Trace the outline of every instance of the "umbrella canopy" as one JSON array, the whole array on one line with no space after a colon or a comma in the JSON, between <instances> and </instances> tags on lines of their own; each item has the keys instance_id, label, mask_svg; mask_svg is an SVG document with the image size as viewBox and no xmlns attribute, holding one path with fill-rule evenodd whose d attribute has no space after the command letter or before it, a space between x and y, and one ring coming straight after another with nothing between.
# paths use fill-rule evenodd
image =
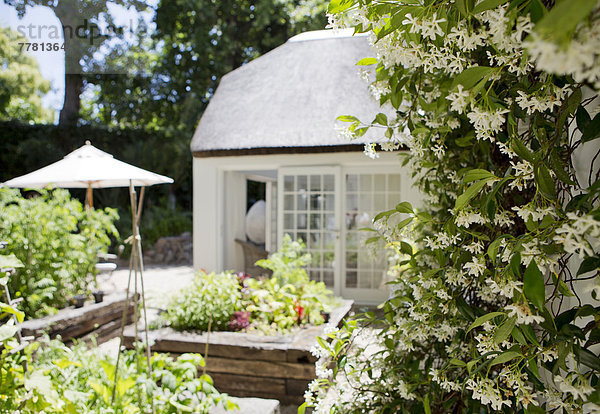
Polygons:
<instances>
[{"instance_id":1,"label":"umbrella canopy","mask_svg":"<svg viewBox=\"0 0 600 414\"><path fill-rule=\"evenodd\" d=\"M3 184L9 187L30 188L41 188L51 184L64 188L94 188L127 187L131 184L135 186L147 186L164 183L173 183L171 178L145 170L115 159L112 155L96 148L87 141L85 145L67 155L61 160L28 174L9 180Z\"/></svg>"}]
</instances>

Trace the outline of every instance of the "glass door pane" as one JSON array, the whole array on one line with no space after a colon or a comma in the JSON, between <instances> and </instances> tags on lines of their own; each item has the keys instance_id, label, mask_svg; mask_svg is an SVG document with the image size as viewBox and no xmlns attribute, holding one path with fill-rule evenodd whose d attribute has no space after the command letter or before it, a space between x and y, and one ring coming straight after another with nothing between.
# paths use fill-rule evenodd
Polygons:
<instances>
[{"instance_id":1,"label":"glass door pane","mask_svg":"<svg viewBox=\"0 0 600 414\"><path fill-rule=\"evenodd\" d=\"M343 282L343 295L366 301L385 299L386 293L385 278L387 271L387 256L383 245L366 245L366 239L374 234L359 229L372 228L372 220L377 213L391 209L400 202L400 174L360 172L355 171L344 173L344 189L345 196L343 209L344 215L344 239Z\"/></svg>"},{"instance_id":2,"label":"glass door pane","mask_svg":"<svg viewBox=\"0 0 600 414\"><path fill-rule=\"evenodd\" d=\"M307 250L311 255L312 260L307 269L310 279L324 282L329 288L335 288L337 259L339 250L339 220L336 210L339 196L336 192L336 178L339 174L338 169L332 167L280 169L280 195L281 205L280 214L282 226L279 240L285 234L289 234L295 241L300 239L306 244Z\"/></svg>"}]
</instances>

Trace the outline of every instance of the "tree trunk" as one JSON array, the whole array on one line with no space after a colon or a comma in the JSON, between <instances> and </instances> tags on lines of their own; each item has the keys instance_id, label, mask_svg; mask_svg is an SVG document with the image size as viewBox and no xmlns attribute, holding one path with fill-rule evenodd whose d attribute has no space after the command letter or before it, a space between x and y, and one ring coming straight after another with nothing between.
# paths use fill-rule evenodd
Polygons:
<instances>
[{"instance_id":1,"label":"tree trunk","mask_svg":"<svg viewBox=\"0 0 600 414\"><path fill-rule=\"evenodd\" d=\"M83 84L82 69L80 63L81 59L87 49L85 34L87 23L84 16L79 9L77 0L61 0L54 9L55 13L63 28L65 52L65 95L63 107L60 112L59 121L59 125L76 124L79 118L81 103L80 96L83 90Z\"/></svg>"},{"instance_id":2,"label":"tree trunk","mask_svg":"<svg viewBox=\"0 0 600 414\"><path fill-rule=\"evenodd\" d=\"M80 96L83 89L83 79L81 74L73 74L65 73L65 95L63 107L60 112L59 121L59 125L76 124L79 118L79 115L81 104Z\"/></svg>"}]
</instances>

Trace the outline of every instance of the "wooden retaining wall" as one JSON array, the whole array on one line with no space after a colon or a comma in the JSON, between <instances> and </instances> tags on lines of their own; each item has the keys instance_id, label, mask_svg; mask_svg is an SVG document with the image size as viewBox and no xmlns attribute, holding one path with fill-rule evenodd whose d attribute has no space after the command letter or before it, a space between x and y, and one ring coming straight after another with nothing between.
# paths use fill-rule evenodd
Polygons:
<instances>
[{"instance_id":1,"label":"wooden retaining wall","mask_svg":"<svg viewBox=\"0 0 600 414\"><path fill-rule=\"evenodd\" d=\"M209 345L207 364L207 372L211 375L218 390L237 397L255 397L277 399L283 404L291 404L300 405L304 400L303 396L308 384L315 378L315 359L310 352L310 348L316 344L316 337L323 335L324 325L301 329L294 334L283 336L267 336L245 333L225 332L197 333L176 331L168 327L149 332L149 340L153 344L151 349L156 352L168 352L176 355L184 353L199 353L204 355L207 340ZM330 316L330 324L339 325L344 317L349 313L353 302L345 299L341 306L334 310ZM125 332L124 345L132 349L135 335L133 326L128 326Z\"/></svg>"},{"instance_id":2,"label":"wooden retaining wall","mask_svg":"<svg viewBox=\"0 0 600 414\"><path fill-rule=\"evenodd\" d=\"M45 331L52 338L61 335L63 342L77 338L89 339L93 335L97 335L97 343L103 343L119 334L122 315L125 304L125 293L105 296L102 303L87 302L82 308L69 307L61 310L55 314L41 318L28 320L22 323L22 336L40 337ZM131 299L128 311L128 318L127 323L131 323L133 318L133 299Z\"/></svg>"}]
</instances>

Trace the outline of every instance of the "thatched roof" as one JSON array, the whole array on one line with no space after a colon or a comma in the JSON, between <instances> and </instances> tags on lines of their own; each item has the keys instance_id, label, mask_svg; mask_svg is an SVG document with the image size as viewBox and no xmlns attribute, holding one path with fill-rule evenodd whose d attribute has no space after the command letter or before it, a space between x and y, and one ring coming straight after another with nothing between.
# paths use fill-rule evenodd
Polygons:
<instances>
[{"instance_id":1,"label":"thatched roof","mask_svg":"<svg viewBox=\"0 0 600 414\"><path fill-rule=\"evenodd\" d=\"M345 30L337 33L330 31L309 32L293 37L281 46L237 69L224 76L201 119L191 142L191 149L195 156L211 156L255 153L331 151L348 150L358 146L339 135L334 128L336 118L340 115L353 115L369 123L380 110L378 103L369 95L367 83L359 77L357 63L361 58L374 56L366 37L359 35L355 36ZM372 137L366 136L364 142Z\"/></svg>"}]
</instances>

